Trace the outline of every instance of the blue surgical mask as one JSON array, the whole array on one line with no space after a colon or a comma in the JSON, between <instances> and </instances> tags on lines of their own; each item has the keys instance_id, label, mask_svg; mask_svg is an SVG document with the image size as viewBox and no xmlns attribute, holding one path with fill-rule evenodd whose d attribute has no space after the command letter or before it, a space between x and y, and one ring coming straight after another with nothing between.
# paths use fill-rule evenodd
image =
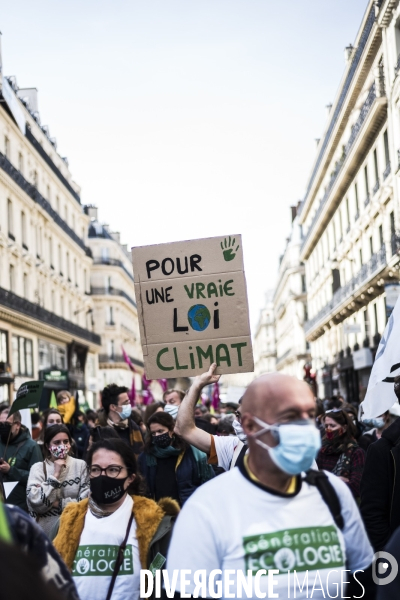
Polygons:
<instances>
[{"instance_id":1,"label":"blue surgical mask","mask_svg":"<svg viewBox=\"0 0 400 600\"><path fill-rule=\"evenodd\" d=\"M120 418L123 420L124 420L130 417L132 412L132 408L130 404L127 404L122 406L122 410L119 414Z\"/></svg>"},{"instance_id":2,"label":"blue surgical mask","mask_svg":"<svg viewBox=\"0 0 400 600\"><path fill-rule=\"evenodd\" d=\"M366 419L362 422L366 424L366 425L374 428L381 429L385 426L385 419L381 417L376 417L378 418Z\"/></svg>"},{"instance_id":3,"label":"blue surgical mask","mask_svg":"<svg viewBox=\"0 0 400 600\"><path fill-rule=\"evenodd\" d=\"M241 441L246 444L247 438L247 437L243 430L243 429L240 422L236 419L232 421L232 426L235 431L236 435L239 439Z\"/></svg>"},{"instance_id":4,"label":"blue surgical mask","mask_svg":"<svg viewBox=\"0 0 400 600\"><path fill-rule=\"evenodd\" d=\"M178 413L179 407L180 406L170 404L166 404L163 411L171 415L173 419L176 419Z\"/></svg>"},{"instance_id":5,"label":"blue surgical mask","mask_svg":"<svg viewBox=\"0 0 400 600\"><path fill-rule=\"evenodd\" d=\"M276 436L279 441L278 445L274 447L269 446L260 440L256 439L256 443L268 451L271 458L276 465L284 472L290 475L296 475L301 473L310 469L321 446L321 439L320 434L314 423L307 420L303 420L285 424L275 424L271 425L255 417L252 418L263 428L251 437L256 437L267 431L271 431Z\"/></svg>"}]
</instances>

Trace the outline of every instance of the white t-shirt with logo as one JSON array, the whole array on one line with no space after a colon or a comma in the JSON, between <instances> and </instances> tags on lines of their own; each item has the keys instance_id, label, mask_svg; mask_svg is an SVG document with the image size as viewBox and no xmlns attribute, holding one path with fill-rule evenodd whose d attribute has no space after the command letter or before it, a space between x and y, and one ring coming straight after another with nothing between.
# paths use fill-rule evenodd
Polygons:
<instances>
[{"instance_id":1,"label":"white t-shirt with logo","mask_svg":"<svg viewBox=\"0 0 400 600\"><path fill-rule=\"evenodd\" d=\"M278 583L272 588L279 598L306 598L321 599L337 593L337 584L348 581L349 571L342 573L345 568L351 571L367 568L372 563L373 551L368 539L356 504L346 484L332 474L327 474L340 499L345 526L343 532L336 527L329 509L316 487L302 482L300 491L296 495L287 496L268 491L252 482L242 474L241 468L235 468L200 487L185 504L176 522L168 554L167 569L171 580L173 570L191 569L191 575L183 575L190 583L184 591L192 594L196 586L193 580L193 571L206 570L207 576L215 569L235 571L228 576L234 582L228 591L236 596L236 571L242 571L247 577L247 570L252 570L253 577L261 569L269 570L277 569L281 572L273 576ZM262 576L260 582L260 590L268 596L268 577ZM308 570L308 581L301 589ZM182 592L179 577L177 589ZM299 586L294 579L295 570ZM249 598L257 598L254 593ZM243 598L247 597L243 589ZM296 595L293 590L296 584Z\"/></svg>"},{"instance_id":2,"label":"white t-shirt with logo","mask_svg":"<svg viewBox=\"0 0 400 600\"><path fill-rule=\"evenodd\" d=\"M75 582L80 600L105 600L107 595L119 548L125 537L128 524L132 512L133 502L131 497L127 496L123 504L112 514L103 518L97 518L88 510L72 570L72 574ZM134 600L139 600L140 571L141 567L140 561L135 519L133 519L122 564L114 586L113 598L121 600L125 599Z\"/></svg>"}]
</instances>

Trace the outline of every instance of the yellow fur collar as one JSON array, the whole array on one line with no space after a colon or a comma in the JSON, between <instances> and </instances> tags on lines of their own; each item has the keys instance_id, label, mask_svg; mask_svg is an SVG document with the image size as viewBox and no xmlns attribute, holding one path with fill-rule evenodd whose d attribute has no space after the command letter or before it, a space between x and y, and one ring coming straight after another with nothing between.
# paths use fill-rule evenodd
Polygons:
<instances>
[{"instance_id":1,"label":"yellow fur collar","mask_svg":"<svg viewBox=\"0 0 400 600\"><path fill-rule=\"evenodd\" d=\"M176 515L179 511L179 506L175 501L169 498L162 499L159 504L147 498L140 496L132 496L133 500L133 511L137 529L136 533L138 541L140 559L142 568L148 568L148 553L150 544L160 524L162 519L166 514L171 515ZM84 525L85 518L88 508L88 498L78 503L72 503L68 504L62 513L59 532L54 541L54 546L59 553L70 570L72 570L73 563L78 548L81 535Z\"/></svg>"}]
</instances>

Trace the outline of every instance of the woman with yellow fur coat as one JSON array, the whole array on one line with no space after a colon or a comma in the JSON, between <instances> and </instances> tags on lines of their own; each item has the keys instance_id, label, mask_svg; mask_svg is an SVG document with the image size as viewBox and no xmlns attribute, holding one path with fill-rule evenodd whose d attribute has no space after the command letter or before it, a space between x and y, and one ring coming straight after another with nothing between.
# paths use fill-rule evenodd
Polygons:
<instances>
[{"instance_id":1,"label":"woman with yellow fur coat","mask_svg":"<svg viewBox=\"0 0 400 600\"><path fill-rule=\"evenodd\" d=\"M179 506L174 500L166 498L157 503L139 495L141 479L138 473L135 456L131 448L120 439L106 439L96 443L90 448L87 458L91 491L90 498L67 506L62 515L58 534L54 541L54 545L71 571L81 600L106 600L112 596L112 600L139 600L140 569L163 569L175 518L179 511Z\"/></svg>"}]
</instances>

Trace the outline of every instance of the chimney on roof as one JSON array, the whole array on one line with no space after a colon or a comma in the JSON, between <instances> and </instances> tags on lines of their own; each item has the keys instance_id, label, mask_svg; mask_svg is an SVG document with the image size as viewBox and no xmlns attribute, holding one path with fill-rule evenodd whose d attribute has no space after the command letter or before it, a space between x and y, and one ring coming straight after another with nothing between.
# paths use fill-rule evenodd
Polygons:
<instances>
[{"instance_id":1,"label":"chimney on roof","mask_svg":"<svg viewBox=\"0 0 400 600\"><path fill-rule=\"evenodd\" d=\"M293 223L297 215L297 210L298 206L297 205L295 206L291 206L291 222Z\"/></svg>"},{"instance_id":2,"label":"chimney on roof","mask_svg":"<svg viewBox=\"0 0 400 600\"><path fill-rule=\"evenodd\" d=\"M98 208L94 205L85 205L84 207L84 211L91 219L92 220L98 220Z\"/></svg>"},{"instance_id":3,"label":"chimney on roof","mask_svg":"<svg viewBox=\"0 0 400 600\"><path fill-rule=\"evenodd\" d=\"M326 105L327 116L328 114L328 117L330 113L332 108L332 103L330 103Z\"/></svg>"},{"instance_id":4,"label":"chimney on roof","mask_svg":"<svg viewBox=\"0 0 400 600\"><path fill-rule=\"evenodd\" d=\"M120 244L120 232L110 232L113 239Z\"/></svg>"},{"instance_id":5,"label":"chimney on roof","mask_svg":"<svg viewBox=\"0 0 400 600\"><path fill-rule=\"evenodd\" d=\"M29 104L30 111L33 113L39 113L38 102L38 92L37 88L19 88L17 95L21 99L27 100Z\"/></svg>"},{"instance_id":6,"label":"chimney on roof","mask_svg":"<svg viewBox=\"0 0 400 600\"><path fill-rule=\"evenodd\" d=\"M346 65L350 62L353 56L354 48L351 43L350 45L346 46L344 53L345 57L345 61Z\"/></svg>"}]
</instances>

